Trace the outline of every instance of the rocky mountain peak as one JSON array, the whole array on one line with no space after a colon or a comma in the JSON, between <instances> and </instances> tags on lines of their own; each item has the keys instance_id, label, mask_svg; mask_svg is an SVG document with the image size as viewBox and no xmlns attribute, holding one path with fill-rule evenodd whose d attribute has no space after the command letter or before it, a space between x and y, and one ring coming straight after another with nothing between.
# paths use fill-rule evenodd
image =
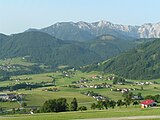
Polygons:
<instances>
[{"instance_id":1,"label":"rocky mountain peak","mask_svg":"<svg viewBox=\"0 0 160 120\"><path fill-rule=\"evenodd\" d=\"M127 39L130 38L160 38L160 22L158 23L153 24L151 23L147 23L140 26L125 25L119 24L115 24L105 20L101 20L101 21L90 23L80 21L76 23L72 22L59 22L51 26L44 28L40 29L40 31L45 32L51 35L64 40L67 38L69 40L86 40L91 39L98 36L102 35L107 34L113 35L117 37L122 37ZM77 36L76 38L74 37ZM32 30L33 32L33 29Z\"/></svg>"}]
</instances>

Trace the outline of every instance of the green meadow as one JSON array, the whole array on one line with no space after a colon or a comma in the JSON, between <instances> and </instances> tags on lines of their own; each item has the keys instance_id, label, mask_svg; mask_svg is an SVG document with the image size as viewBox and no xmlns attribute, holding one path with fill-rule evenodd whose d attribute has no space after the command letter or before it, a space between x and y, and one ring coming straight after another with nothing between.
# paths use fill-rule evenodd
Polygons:
<instances>
[{"instance_id":1,"label":"green meadow","mask_svg":"<svg viewBox=\"0 0 160 120\"><path fill-rule=\"evenodd\" d=\"M77 98L79 105L84 105L88 107L89 110L90 108L91 103L96 102L93 98L85 95L81 94L81 92L93 91L114 100L123 99L122 94L123 93L119 92L111 91L111 88L103 88L99 89L91 88L71 88L67 87L70 83L71 85L73 81L77 81L81 79L82 77L88 79L92 80L92 82L86 84L90 85L104 83L112 84L112 81L110 81L102 79L92 79L92 76L101 75L101 73L97 72L85 73L79 72L81 71L76 71L70 78L64 77L61 76L61 72L55 72L39 74L24 75L18 76L13 76L12 79L14 80L9 80L0 82L1 87L2 86L7 86L24 82L38 83L43 82L51 82L52 78L48 76L54 76L54 77L56 81L56 86L60 91L56 92L48 91L42 91L46 88L51 88L55 87L55 86L36 88L37 89L27 90L21 89L16 91L10 92L6 91L1 93L14 93L25 94L25 101L27 104L27 106L42 106L45 101L49 99L56 99L62 97L66 98L69 103L75 96ZM160 85L158 84L147 85L143 85L143 90L139 89L142 87L139 85L135 85L128 84L124 85L113 85L113 88L136 88L138 89L134 91L130 91L136 94L140 92L141 94L142 92L142 96L159 94L160 89ZM0 101L0 106L7 108L17 108L18 104L15 102L11 102L1 103ZM30 80L25 80L25 78L33 78ZM21 79L17 82L16 80L17 78ZM137 80L129 80L132 81L139 81ZM146 80L148 81L152 81L153 83L153 80ZM108 74L104 75L108 77Z\"/></svg>"},{"instance_id":2,"label":"green meadow","mask_svg":"<svg viewBox=\"0 0 160 120\"><path fill-rule=\"evenodd\" d=\"M93 91L116 101L120 99L124 99L121 92L119 92L111 91L111 88L103 88L99 89L91 88L71 88L67 86L72 85L73 85L72 81L78 81L82 78L84 78L92 81L88 83L80 83L75 85L79 85L82 84L89 85L100 84L104 83L111 84L113 89L120 88L118 89L129 88L134 88L137 90L131 91L135 94L140 93L138 92L142 93L142 96L159 94L160 88L160 84L143 85L143 90L141 90L141 85L136 85L130 84L120 85L116 84L116 85L112 84L113 81L105 79L104 78L108 78L109 74L104 74L100 72L94 71L88 73L84 73L79 71L74 71L70 76L70 77L63 76L62 72L56 71L58 72L53 72L38 74L34 74L14 76L11 77L11 80L1 81L0 82L0 86L3 87L17 84L25 82L30 83L36 83L47 82L49 83L53 81L53 77L55 80L56 86L42 87L30 90L20 89L19 90L10 92L8 91L1 92L1 94L6 93L12 93L25 94L25 97L23 101L27 103L27 107L25 108L29 109L32 107L41 107L46 100L51 99L57 99L62 97L67 99L67 102L70 103L73 99L74 97L77 98L78 104L80 106L86 106L88 110L80 112L81 111L72 112L50 113L36 113L32 115L30 114L25 114L5 115L0 117L0 119L5 120L37 120L35 119L42 120L62 120L75 119L98 118L123 117L128 116L138 116L155 115L159 115L160 111L160 108L155 109L153 108L141 109L139 105L135 107L135 106L131 105L127 108L123 106L122 108L116 107L113 109L109 108L108 110L91 110L91 104L95 102L96 104L96 100L89 96L81 94L82 92ZM0 107L1 107L6 110L21 108L21 105L17 102L0 102ZM153 81L159 82L159 78L155 80L129 80L127 81L134 82L155 82ZM32 65L30 64L25 63L27 62L21 60L21 58L17 58L14 63L14 60L12 60L13 65L20 59L20 63L24 65ZM43 89L54 88L56 87L60 90L56 92L50 91L46 91ZM101 79L99 78L92 78L95 76L102 76L105 77ZM25 79L27 78L32 78L30 79Z\"/></svg>"},{"instance_id":3,"label":"green meadow","mask_svg":"<svg viewBox=\"0 0 160 120\"><path fill-rule=\"evenodd\" d=\"M15 58L9 58L4 60L0 60L0 65L16 65L19 64L17 65L29 66L34 65L34 63L28 62L23 58L22 57L19 57Z\"/></svg>"},{"instance_id":4,"label":"green meadow","mask_svg":"<svg viewBox=\"0 0 160 120\"><path fill-rule=\"evenodd\" d=\"M96 118L105 118L120 117L137 116L146 116L155 115L159 115L160 111L160 109L152 109L150 108L144 109L129 107L127 108L120 108L105 110L91 110L85 111L79 112L81 111L75 112L70 112L52 113L45 113L37 114L29 115L31 114L18 115L2 116L0 119L5 120L37 120L70 120L79 119Z\"/></svg>"}]
</instances>

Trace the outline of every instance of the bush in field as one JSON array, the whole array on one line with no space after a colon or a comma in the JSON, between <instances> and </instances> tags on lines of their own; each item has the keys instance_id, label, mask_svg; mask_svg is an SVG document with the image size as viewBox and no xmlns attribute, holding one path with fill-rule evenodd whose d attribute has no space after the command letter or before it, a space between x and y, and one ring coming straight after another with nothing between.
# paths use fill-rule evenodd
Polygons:
<instances>
[{"instance_id":1,"label":"bush in field","mask_svg":"<svg viewBox=\"0 0 160 120\"><path fill-rule=\"evenodd\" d=\"M123 104L125 103L121 100L118 100L117 103L117 107L118 105L121 109L121 106L125 105Z\"/></svg>"},{"instance_id":2,"label":"bush in field","mask_svg":"<svg viewBox=\"0 0 160 120\"><path fill-rule=\"evenodd\" d=\"M27 103L26 102L22 102L21 107L26 107L27 105Z\"/></svg>"},{"instance_id":3,"label":"bush in field","mask_svg":"<svg viewBox=\"0 0 160 120\"><path fill-rule=\"evenodd\" d=\"M91 104L91 109L95 110L96 108L96 104L94 103Z\"/></svg>"},{"instance_id":4,"label":"bush in field","mask_svg":"<svg viewBox=\"0 0 160 120\"><path fill-rule=\"evenodd\" d=\"M110 103L110 107L114 109L116 105L116 102L113 100L111 100Z\"/></svg>"},{"instance_id":5,"label":"bush in field","mask_svg":"<svg viewBox=\"0 0 160 120\"><path fill-rule=\"evenodd\" d=\"M97 105L96 106L99 110L104 109L104 105L102 101L97 101Z\"/></svg>"},{"instance_id":6,"label":"bush in field","mask_svg":"<svg viewBox=\"0 0 160 120\"><path fill-rule=\"evenodd\" d=\"M77 109L80 111L84 111L87 110L87 107L85 106L81 106Z\"/></svg>"},{"instance_id":7,"label":"bush in field","mask_svg":"<svg viewBox=\"0 0 160 120\"><path fill-rule=\"evenodd\" d=\"M138 101L134 101L133 104L134 106L139 105L139 102Z\"/></svg>"}]
</instances>

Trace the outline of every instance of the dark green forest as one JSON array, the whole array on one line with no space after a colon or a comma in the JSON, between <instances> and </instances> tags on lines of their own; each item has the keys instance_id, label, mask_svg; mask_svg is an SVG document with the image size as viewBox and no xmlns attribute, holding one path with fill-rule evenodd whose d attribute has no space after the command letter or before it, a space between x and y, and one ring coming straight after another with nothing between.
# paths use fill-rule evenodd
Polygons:
<instances>
[{"instance_id":1,"label":"dark green forest","mask_svg":"<svg viewBox=\"0 0 160 120\"><path fill-rule=\"evenodd\" d=\"M159 78L160 76L160 39L155 39L157 40L150 41L144 44L141 44L137 47L132 49L127 52L123 53L122 54L118 56L108 60L99 64L94 64L89 66L83 67L83 69L81 70L87 71L96 70L100 70L106 72L104 73L109 73L116 74L123 77L130 79L152 79Z\"/></svg>"},{"instance_id":2,"label":"dark green forest","mask_svg":"<svg viewBox=\"0 0 160 120\"><path fill-rule=\"evenodd\" d=\"M31 31L33 32L26 32L12 35L8 36L2 35L0 37L0 41L2 44L2 46L0 46L0 59L9 58L22 57L26 57L29 62L39 63L43 63L47 65L52 66L52 68L55 68L61 65L66 65L70 67L77 67L93 63L96 63L104 60L117 55L118 54L135 46L135 45L132 41L128 41L117 38L113 36L106 35L104 40L102 37L98 37L94 40L80 42L76 41L72 41L66 40L68 41L61 40L50 35L49 34L36 31Z\"/></svg>"}]
</instances>

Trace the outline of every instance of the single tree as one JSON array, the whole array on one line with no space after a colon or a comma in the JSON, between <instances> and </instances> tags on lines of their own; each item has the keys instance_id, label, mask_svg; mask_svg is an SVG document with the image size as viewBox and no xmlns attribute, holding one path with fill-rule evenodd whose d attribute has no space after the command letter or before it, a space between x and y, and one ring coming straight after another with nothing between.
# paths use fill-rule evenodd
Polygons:
<instances>
[{"instance_id":1,"label":"single tree","mask_svg":"<svg viewBox=\"0 0 160 120\"><path fill-rule=\"evenodd\" d=\"M127 98L124 99L124 104L126 107L127 108L131 103L131 99Z\"/></svg>"},{"instance_id":2,"label":"single tree","mask_svg":"<svg viewBox=\"0 0 160 120\"><path fill-rule=\"evenodd\" d=\"M124 104L122 100L118 100L117 103L117 107L118 105L121 109L121 105L122 107L123 105Z\"/></svg>"},{"instance_id":3,"label":"single tree","mask_svg":"<svg viewBox=\"0 0 160 120\"><path fill-rule=\"evenodd\" d=\"M73 98L72 103L71 101L71 105L70 108L71 106L71 111L76 111L78 107L78 103L76 98Z\"/></svg>"},{"instance_id":4,"label":"single tree","mask_svg":"<svg viewBox=\"0 0 160 120\"><path fill-rule=\"evenodd\" d=\"M15 108L12 108L12 114L15 114L16 110L15 112Z\"/></svg>"},{"instance_id":5,"label":"single tree","mask_svg":"<svg viewBox=\"0 0 160 120\"><path fill-rule=\"evenodd\" d=\"M116 107L116 102L113 100L111 100L110 103L110 108L111 106L114 110L115 105Z\"/></svg>"},{"instance_id":6,"label":"single tree","mask_svg":"<svg viewBox=\"0 0 160 120\"><path fill-rule=\"evenodd\" d=\"M58 100L57 98L56 105L56 112L60 112L67 111L68 107L67 101L66 98L59 98Z\"/></svg>"},{"instance_id":7,"label":"single tree","mask_svg":"<svg viewBox=\"0 0 160 120\"><path fill-rule=\"evenodd\" d=\"M139 102L138 101L134 101L133 104L134 106L139 105Z\"/></svg>"},{"instance_id":8,"label":"single tree","mask_svg":"<svg viewBox=\"0 0 160 120\"><path fill-rule=\"evenodd\" d=\"M91 104L91 109L95 110L96 108L96 104L94 103Z\"/></svg>"},{"instance_id":9,"label":"single tree","mask_svg":"<svg viewBox=\"0 0 160 120\"><path fill-rule=\"evenodd\" d=\"M96 106L99 110L104 109L103 106L103 102L101 101L97 101L97 106Z\"/></svg>"},{"instance_id":10,"label":"single tree","mask_svg":"<svg viewBox=\"0 0 160 120\"><path fill-rule=\"evenodd\" d=\"M140 92L136 95L138 96L138 100L139 100L143 99L142 94Z\"/></svg>"},{"instance_id":11,"label":"single tree","mask_svg":"<svg viewBox=\"0 0 160 120\"><path fill-rule=\"evenodd\" d=\"M45 101L45 102L42 107L41 110L41 112L56 112L56 106L57 102L56 104L56 99L50 100L52 99Z\"/></svg>"},{"instance_id":12,"label":"single tree","mask_svg":"<svg viewBox=\"0 0 160 120\"><path fill-rule=\"evenodd\" d=\"M107 98L104 102L103 100L103 105L107 110L110 106L110 102Z\"/></svg>"},{"instance_id":13,"label":"single tree","mask_svg":"<svg viewBox=\"0 0 160 120\"><path fill-rule=\"evenodd\" d=\"M21 107L26 107L27 105L27 103L26 102L22 102L21 105Z\"/></svg>"},{"instance_id":14,"label":"single tree","mask_svg":"<svg viewBox=\"0 0 160 120\"><path fill-rule=\"evenodd\" d=\"M144 89L142 85L141 86L141 91L145 90Z\"/></svg>"}]
</instances>

